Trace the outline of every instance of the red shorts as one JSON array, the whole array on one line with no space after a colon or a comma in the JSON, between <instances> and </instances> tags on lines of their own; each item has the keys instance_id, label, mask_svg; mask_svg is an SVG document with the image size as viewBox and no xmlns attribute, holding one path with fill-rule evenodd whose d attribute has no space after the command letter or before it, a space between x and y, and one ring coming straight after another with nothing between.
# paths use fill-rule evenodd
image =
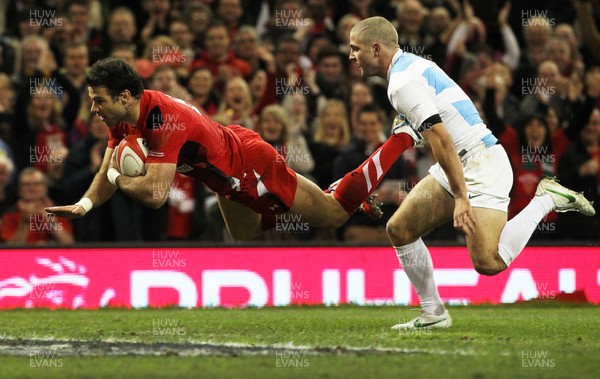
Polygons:
<instances>
[{"instance_id":1,"label":"red shorts","mask_svg":"<svg viewBox=\"0 0 600 379\"><path fill-rule=\"evenodd\" d=\"M244 174L240 181L239 190L229 190L221 194L227 198L245 205L260 214L280 214L286 212L292 207L297 187L298 180L295 172L287 166L285 159L269 144L263 140L257 133L237 125L231 125L227 127L234 131L241 139L244 152L243 170Z\"/></svg>"}]
</instances>

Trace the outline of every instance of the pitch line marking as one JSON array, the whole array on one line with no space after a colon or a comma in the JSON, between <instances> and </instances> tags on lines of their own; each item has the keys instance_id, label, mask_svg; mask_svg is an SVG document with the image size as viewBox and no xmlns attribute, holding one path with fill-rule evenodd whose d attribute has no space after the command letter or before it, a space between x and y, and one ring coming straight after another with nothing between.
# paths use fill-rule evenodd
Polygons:
<instances>
[{"instance_id":1,"label":"pitch line marking","mask_svg":"<svg viewBox=\"0 0 600 379\"><path fill-rule=\"evenodd\" d=\"M5 338L0 341L0 355L11 356L28 356L32 350L53 350L57 356L96 356L143 355L166 356L170 355L183 356L264 356L274 355L282 350L298 352L307 355L315 356L330 355L349 355L358 356L378 354L421 354L444 355L459 355L464 356L481 355L481 353L461 349L451 350L393 348L371 347L316 347L295 345L290 343L286 344L261 345L237 343L193 342L186 343L168 342L158 342L152 343L117 340L70 340Z\"/></svg>"}]
</instances>

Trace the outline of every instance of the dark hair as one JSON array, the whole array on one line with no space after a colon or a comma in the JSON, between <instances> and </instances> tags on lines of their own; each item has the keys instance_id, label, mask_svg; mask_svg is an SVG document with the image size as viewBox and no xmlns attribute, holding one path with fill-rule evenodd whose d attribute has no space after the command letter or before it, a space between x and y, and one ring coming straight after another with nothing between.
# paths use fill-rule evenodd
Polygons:
<instances>
[{"instance_id":1,"label":"dark hair","mask_svg":"<svg viewBox=\"0 0 600 379\"><path fill-rule=\"evenodd\" d=\"M316 64L317 64L321 63L324 59L332 57L338 58L343 65L343 60L341 54L339 50L333 46L329 45L327 45L322 47L319 51L317 55Z\"/></svg>"},{"instance_id":2,"label":"dark hair","mask_svg":"<svg viewBox=\"0 0 600 379\"><path fill-rule=\"evenodd\" d=\"M111 57L99 60L92 65L86 77L86 82L89 87L105 87L110 95L113 99L120 95L124 90L128 90L134 98L139 99L143 92L144 88L143 83L139 75L134 68L129 65L123 60Z\"/></svg>"},{"instance_id":3,"label":"dark hair","mask_svg":"<svg viewBox=\"0 0 600 379\"><path fill-rule=\"evenodd\" d=\"M157 67L152 75L152 79L159 73L165 72L166 71L173 72L177 78L177 74L173 66L165 64L163 64Z\"/></svg>"},{"instance_id":4,"label":"dark hair","mask_svg":"<svg viewBox=\"0 0 600 379\"><path fill-rule=\"evenodd\" d=\"M211 75L212 76L212 72L211 72L209 67L204 65L202 66L197 66L191 70L188 76L188 78L191 78L196 72L201 71L208 71Z\"/></svg>"},{"instance_id":5,"label":"dark hair","mask_svg":"<svg viewBox=\"0 0 600 379\"><path fill-rule=\"evenodd\" d=\"M280 48L282 44L287 43L293 43L299 46L300 48L301 44L301 41L300 41L292 35L287 34L282 36L277 40L276 47L275 51L279 51Z\"/></svg>"},{"instance_id":6,"label":"dark hair","mask_svg":"<svg viewBox=\"0 0 600 379\"><path fill-rule=\"evenodd\" d=\"M74 5L85 7L89 12L89 5L87 1L85 0L72 0L67 4L65 5L64 10L68 13L73 5Z\"/></svg>"},{"instance_id":7,"label":"dark hair","mask_svg":"<svg viewBox=\"0 0 600 379\"><path fill-rule=\"evenodd\" d=\"M520 146L525 147L529 145L529 141L527 139L525 135L525 130L527 126L532 122L537 120L541 123L544 128L546 132L545 139L543 143L543 146L547 147L547 154L550 154L552 151L552 137L551 132L547 123L544 115L540 113L529 113L522 116L517 122L517 128L519 139Z\"/></svg>"},{"instance_id":8,"label":"dark hair","mask_svg":"<svg viewBox=\"0 0 600 379\"><path fill-rule=\"evenodd\" d=\"M361 107L358 112L358 117L359 117L364 113L376 113L379 120L382 121L384 120L384 116L381 110L378 106L373 103L368 103Z\"/></svg>"},{"instance_id":9,"label":"dark hair","mask_svg":"<svg viewBox=\"0 0 600 379\"><path fill-rule=\"evenodd\" d=\"M208 25L206 28L205 34L206 32L207 34L209 30L219 28L225 28L227 31L227 27L224 22L218 19L213 19Z\"/></svg>"}]
</instances>

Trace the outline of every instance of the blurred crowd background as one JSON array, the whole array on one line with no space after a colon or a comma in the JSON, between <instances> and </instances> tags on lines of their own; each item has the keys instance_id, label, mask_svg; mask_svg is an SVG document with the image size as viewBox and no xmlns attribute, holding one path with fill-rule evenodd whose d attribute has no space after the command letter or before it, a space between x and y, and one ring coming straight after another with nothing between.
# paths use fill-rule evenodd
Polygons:
<instances>
[{"instance_id":1,"label":"blurred crowd background","mask_svg":"<svg viewBox=\"0 0 600 379\"><path fill-rule=\"evenodd\" d=\"M98 59L110 56L122 58L138 70L147 87L184 99L223 125L240 124L259 133L283 155L291 167L324 189L365 160L386 138L395 115L387 100L385 80L378 78L362 79L356 66L348 61L350 30L359 20L379 14L396 24L402 50L435 61L473 98L484 120L508 152L515 173L509 217L519 212L534 195L539 180L546 175L557 176L562 183L596 201L600 194L600 6L599 1L535 0L513 2L490 0L338 0L152 0L130 1L102 0L15 0L0 3L0 239L8 244L183 240L230 242L212 192L190 178L177 174L166 203L159 211L144 208L118 192L111 200L82 219L70 221L52 218L42 210L50 204L73 204L83 195L100 165L109 132L103 122L91 112L85 80L86 70ZM340 230L312 230L299 218L281 217L275 229L259 238L263 240L308 240L386 243L385 223L435 160L428 148L406 150L376 192L384 203L384 219L376 221L358 213ZM597 216L589 219L575 213L550 214L537 228L534 239L600 241L600 210L596 204ZM428 238L455 240L459 237L450 224L431 233Z\"/></svg>"}]
</instances>

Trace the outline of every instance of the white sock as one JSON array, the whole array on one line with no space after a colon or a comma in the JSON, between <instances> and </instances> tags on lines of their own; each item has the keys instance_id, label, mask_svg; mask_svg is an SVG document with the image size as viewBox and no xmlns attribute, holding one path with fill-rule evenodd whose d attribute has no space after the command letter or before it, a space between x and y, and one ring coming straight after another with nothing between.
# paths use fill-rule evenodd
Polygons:
<instances>
[{"instance_id":1,"label":"white sock","mask_svg":"<svg viewBox=\"0 0 600 379\"><path fill-rule=\"evenodd\" d=\"M498 253L508 267L521 252L531 237L540 221L549 213L554 209L554 203L550 195L545 194L540 196L535 196L527 206L519 213L509 221L506 224L501 233L499 240Z\"/></svg>"},{"instance_id":2,"label":"white sock","mask_svg":"<svg viewBox=\"0 0 600 379\"><path fill-rule=\"evenodd\" d=\"M399 261L419 296L421 307L425 313L436 315L442 315L444 311L443 303L438 293L433 276L433 266L431 257L429 251L420 237L417 241L400 247L394 247L396 251Z\"/></svg>"}]
</instances>

